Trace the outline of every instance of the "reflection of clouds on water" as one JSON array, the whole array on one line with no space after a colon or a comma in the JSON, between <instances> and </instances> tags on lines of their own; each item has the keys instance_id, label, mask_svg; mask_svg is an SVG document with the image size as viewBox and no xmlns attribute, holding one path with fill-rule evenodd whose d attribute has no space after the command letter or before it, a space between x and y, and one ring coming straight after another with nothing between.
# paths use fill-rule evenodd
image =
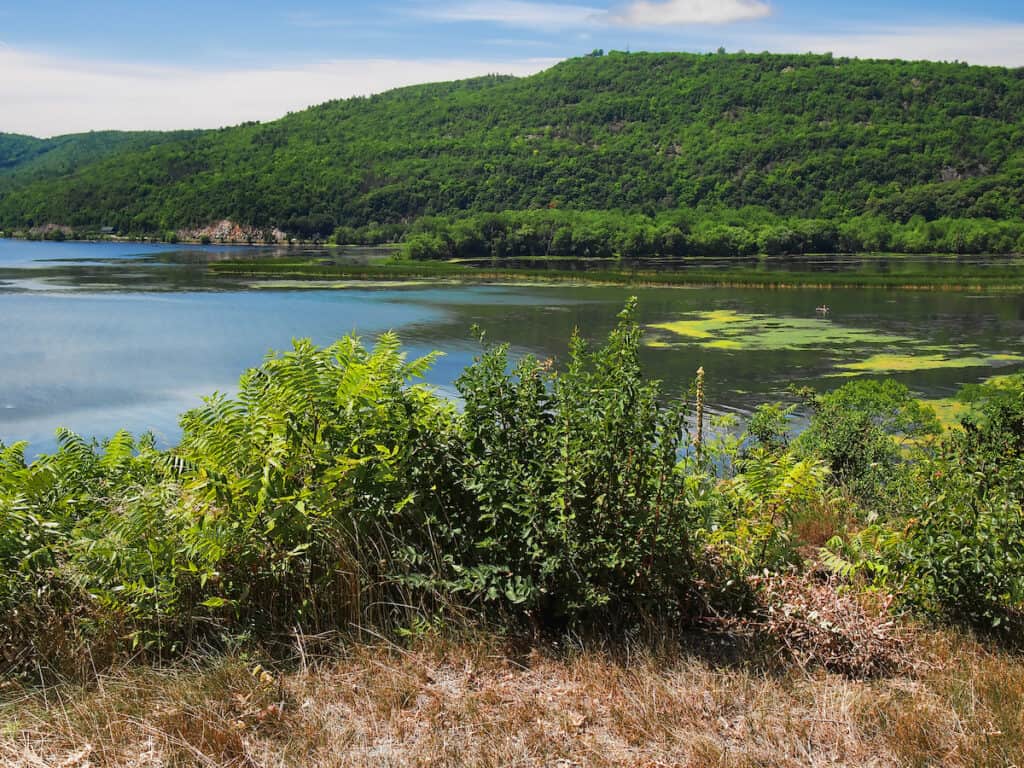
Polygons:
<instances>
[{"instance_id":1,"label":"reflection of clouds on water","mask_svg":"<svg viewBox=\"0 0 1024 768\"><path fill-rule=\"evenodd\" d=\"M231 395L235 394L235 380L230 382L214 382L181 388L169 388L126 400L121 397L78 398L75 402L50 402L43 412L22 410L6 403L2 408L11 415L0 415L0 440L8 444L16 440L26 440L29 444L29 456L52 452L57 446L55 432L58 427L65 427L83 436L94 437L101 441L120 429L125 429L136 437L146 433L153 433L159 447L170 447L180 439L179 414L202 405L202 398L219 391Z\"/></svg>"},{"instance_id":2,"label":"reflection of clouds on water","mask_svg":"<svg viewBox=\"0 0 1024 768\"><path fill-rule=\"evenodd\" d=\"M262 362L268 350L288 350L294 337L308 337L322 346L356 330L368 346L386 329L396 329L410 360L437 348L445 353L426 376L426 382L458 404L454 381L482 350L469 329L475 324L486 330L488 342L509 342L513 360L529 353L564 366L573 328L595 343L608 334L628 295L639 295L640 318L646 328L689 320L747 319L744 334L726 338L665 335L668 347L640 350L645 372L662 380L666 395L687 390L698 366L707 369L708 414L747 415L756 403L786 398L785 389L791 382L831 389L839 350L849 348L858 354L875 342L874 352L900 352L910 339L943 352L957 345L1024 355L1024 304L1017 294L988 295L858 289L819 291L742 288L655 288L581 285L347 284L345 290L245 290L241 283L203 280L203 271L187 265L194 255L165 246L154 251L127 244L25 244L0 241L0 272L8 283L0 300L0 324L6 335L0 350L0 440L30 439L33 451L53 449L53 429L62 423L82 434L108 436L123 426L135 434L151 429L165 445L178 440L177 416L216 390L232 395L241 372ZM11 254L22 245L31 245L31 256L83 250L93 263L110 248L125 259L87 268L90 277L59 278L22 271L11 288ZM964 380L978 380L973 369L937 370L903 372L899 378L928 396L948 394ZM181 265L156 271L146 252ZM781 318L800 318L803 334L779 326ZM832 308L828 320L806 316L822 303ZM714 328L690 324L681 330L711 333ZM221 249L230 256L246 253L241 249Z\"/></svg>"}]
</instances>

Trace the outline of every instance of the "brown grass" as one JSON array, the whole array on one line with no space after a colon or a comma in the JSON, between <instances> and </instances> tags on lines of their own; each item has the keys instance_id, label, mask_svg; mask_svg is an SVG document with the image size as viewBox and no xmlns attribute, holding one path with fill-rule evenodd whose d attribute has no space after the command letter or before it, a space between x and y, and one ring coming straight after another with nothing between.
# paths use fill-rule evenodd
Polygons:
<instances>
[{"instance_id":1,"label":"brown grass","mask_svg":"<svg viewBox=\"0 0 1024 768\"><path fill-rule=\"evenodd\" d=\"M521 651L492 641L445 642L436 640L410 652L388 647L356 646L283 674L265 671L239 659L223 659L210 668L159 671L135 668L101 678L88 690L67 687L25 691L8 682L0 715L0 764L10 768L132 766L732 766L1005 766L1024 764L1024 660L986 648L960 635L929 633L918 638L920 666L906 676L860 681L822 671L771 670L713 661L711 654L676 647L657 650L535 647Z\"/></svg>"}]
</instances>

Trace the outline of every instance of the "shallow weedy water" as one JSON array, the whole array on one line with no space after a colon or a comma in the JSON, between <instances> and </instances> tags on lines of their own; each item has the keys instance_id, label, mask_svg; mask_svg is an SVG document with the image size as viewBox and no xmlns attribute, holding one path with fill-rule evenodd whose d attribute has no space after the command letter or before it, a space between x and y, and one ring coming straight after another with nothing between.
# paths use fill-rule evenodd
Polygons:
<instances>
[{"instance_id":1,"label":"shallow weedy water","mask_svg":"<svg viewBox=\"0 0 1024 768\"><path fill-rule=\"evenodd\" d=\"M479 323L493 340L508 340L516 352L562 358L574 326L594 340L608 332L628 295L639 296L641 320L648 329L643 357L651 375L663 379L669 389L686 388L698 365L706 368L709 397L718 410L745 413L754 404L783 396L790 383L832 387L861 375L893 375L929 399L951 395L960 385L1024 368L1024 294L868 289L646 288L570 285L481 285L407 281L399 284L352 283L337 289L279 287L211 275L204 266L212 259L269 257L269 249L97 243L43 243L0 240L0 324L6 339L0 350L0 441L30 440L30 453L52 450L54 428L63 425L85 435L107 436L122 426L136 433L152 429L165 444L177 438L177 415L214 390L231 390L242 369L259 363L268 350L286 348L295 336L326 343L353 330L368 338L393 327L416 355L436 348L446 353L428 379L445 390L478 350L469 328ZM831 308L826 316L815 311L823 303Z\"/></svg>"}]
</instances>

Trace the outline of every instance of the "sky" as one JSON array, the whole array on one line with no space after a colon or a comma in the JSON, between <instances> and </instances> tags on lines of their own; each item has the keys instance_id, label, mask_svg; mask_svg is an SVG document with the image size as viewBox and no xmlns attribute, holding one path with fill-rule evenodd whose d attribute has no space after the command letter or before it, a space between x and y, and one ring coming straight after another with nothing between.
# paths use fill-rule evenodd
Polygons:
<instances>
[{"instance_id":1,"label":"sky","mask_svg":"<svg viewBox=\"0 0 1024 768\"><path fill-rule=\"evenodd\" d=\"M297 3L209 0L0 0L0 131L44 137L87 130L209 128L272 118L332 99L374 93L403 85L495 73L527 75L597 48L608 50L709 51L724 46L728 51L831 52L838 56L944 60L1018 67L1024 66L1024 0L834 0L825 3L802 0L417 0L354 3L347 0L307 0Z\"/></svg>"}]
</instances>

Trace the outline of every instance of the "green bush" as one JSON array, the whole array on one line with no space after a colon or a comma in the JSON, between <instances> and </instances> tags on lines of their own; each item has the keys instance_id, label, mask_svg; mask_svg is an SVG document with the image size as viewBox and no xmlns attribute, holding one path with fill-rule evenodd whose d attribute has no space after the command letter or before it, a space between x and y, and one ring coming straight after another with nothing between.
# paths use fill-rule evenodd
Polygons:
<instances>
[{"instance_id":1,"label":"green bush","mask_svg":"<svg viewBox=\"0 0 1024 768\"><path fill-rule=\"evenodd\" d=\"M462 430L466 451L464 483L479 513L468 521L479 562L466 571L462 588L517 605L539 624L558 624L586 619L621 620L656 614L678 615L685 605L693 570L693 548L683 466L679 460L683 434L683 405L678 400L662 408L658 383L644 380L638 358L641 332L635 320L635 302L629 304L605 347L592 352L578 335L573 338L566 370L557 373L530 357L510 370L506 346L491 347L457 382L465 403Z\"/></svg>"},{"instance_id":2,"label":"green bush","mask_svg":"<svg viewBox=\"0 0 1024 768\"><path fill-rule=\"evenodd\" d=\"M964 430L950 434L936 457L918 472L923 490L895 559L904 576L907 591L912 600L927 611L987 629L1024 630L1024 433L1024 386L1012 387L990 387L977 412L964 420Z\"/></svg>"},{"instance_id":3,"label":"green bush","mask_svg":"<svg viewBox=\"0 0 1024 768\"><path fill-rule=\"evenodd\" d=\"M746 431L752 446L774 453L783 450L789 445L791 428L790 418L796 410L794 406L785 407L780 403L764 403L755 408L747 424Z\"/></svg>"},{"instance_id":4,"label":"green bush","mask_svg":"<svg viewBox=\"0 0 1024 768\"><path fill-rule=\"evenodd\" d=\"M458 381L464 411L415 380L426 372L434 355L407 363L393 334L384 334L371 351L350 336L322 349L304 340L242 376L236 398L216 394L182 417L182 442L169 452L121 432L101 447L63 431L58 452L25 464L23 443L0 450L0 609L13 646L36 647L55 616L68 616L79 645L109 626L135 645L164 652L240 634L268 638L295 630L400 629L455 604L540 627L593 625L594 620L634 621L653 615L677 616L685 609L694 564L684 471L682 405L662 406L659 385L645 380L639 365L640 332L631 303L606 345L593 351L575 337L566 369L559 373L529 357L510 368L506 347L488 347Z\"/></svg>"},{"instance_id":5,"label":"green bush","mask_svg":"<svg viewBox=\"0 0 1024 768\"><path fill-rule=\"evenodd\" d=\"M933 411L915 399L907 387L893 380L877 381L853 381L828 394L808 396L813 416L807 428L795 441L794 448L799 455L819 457L827 462L836 481L849 490L854 497L875 504L904 490L903 474L906 467L906 447L935 436L939 430L939 423Z\"/></svg>"}]
</instances>

